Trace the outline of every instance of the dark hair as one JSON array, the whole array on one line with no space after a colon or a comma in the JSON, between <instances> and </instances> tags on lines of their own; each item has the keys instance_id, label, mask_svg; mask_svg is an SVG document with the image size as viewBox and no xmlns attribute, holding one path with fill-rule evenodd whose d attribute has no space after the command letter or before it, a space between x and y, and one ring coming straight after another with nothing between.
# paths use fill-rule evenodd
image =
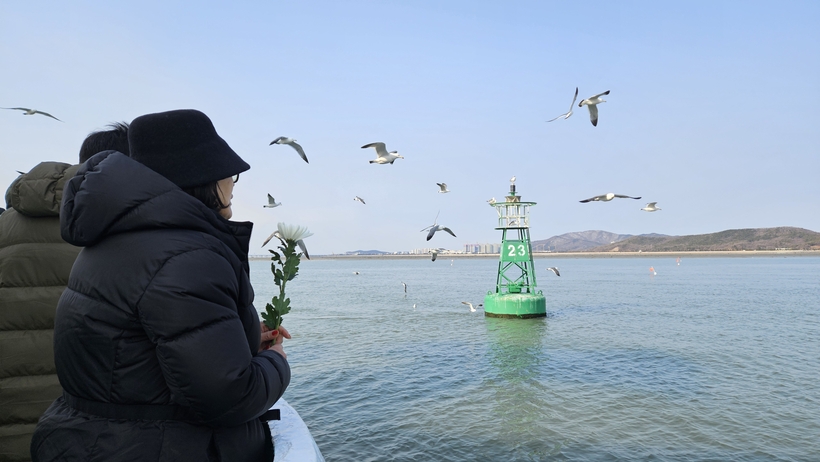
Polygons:
<instances>
[{"instance_id":1,"label":"dark hair","mask_svg":"<svg viewBox=\"0 0 820 462\"><path fill-rule=\"evenodd\" d=\"M217 211L229 207L221 202L219 191L218 182L212 182L206 184L183 189L183 191L199 200L210 209Z\"/></svg>"},{"instance_id":2,"label":"dark hair","mask_svg":"<svg viewBox=\"0 0 820 462\"><path fill-rule=\"evenodd\" d=\"M79 154L79 160L82 164L91 157L99 152L110 150L114 150L129 156L128 132L129 124L124 122L116 122L107 125L110 129L90 133L82 143Z\"/></svg>"}]
</instances>

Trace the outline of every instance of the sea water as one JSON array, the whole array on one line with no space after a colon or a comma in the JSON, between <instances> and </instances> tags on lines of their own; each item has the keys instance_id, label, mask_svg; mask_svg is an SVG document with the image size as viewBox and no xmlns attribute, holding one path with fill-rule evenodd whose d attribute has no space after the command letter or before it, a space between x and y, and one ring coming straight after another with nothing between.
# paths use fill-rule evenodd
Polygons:
<instances>
[{"instance_id":1,"label":"sea water","mask_svg":"<svg viewBox=\"0 0 820 462\"><path fill-rule=\"evenodd\" d=\"M487 318L481 308L472 313L462 301L478 304L494 286L499 261L491 258L449 258L441 254L435 263L427 259L332 259L303 261L298 277L286 285L293 308L283 322L294 337L285 343L293 379L284 397L301 414L327 461L529 461L552 460L591 461L630 460L820 461L820 257L682 258L679 264L671 257L611 258L536 258L537 285L547 298L547 317L527 320ZM251 261L251 277L259 311L276 291L268 261ZM560 278L545 269L549 266L559 266Z\"/></svg>"}]
</instances>

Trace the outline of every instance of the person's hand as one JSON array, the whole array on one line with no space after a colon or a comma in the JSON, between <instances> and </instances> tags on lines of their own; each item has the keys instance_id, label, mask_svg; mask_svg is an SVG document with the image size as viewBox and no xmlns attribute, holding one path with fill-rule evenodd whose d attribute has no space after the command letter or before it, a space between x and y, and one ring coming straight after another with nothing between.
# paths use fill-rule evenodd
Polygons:
<instances>
[{"instance_id":1,"label":"person's hand","mask_svg":"<svg viewBox=\"0 0 820 462\"><path fill-rule=\"evenodd\" d=\"M272 345L276 335L264 322L260 322L261 336L261 342L260 346L258 350L260 352L267 349Z\"/></svg>"},{"instance_id":2,"label":"person's hand","mask_svg":"<svg viewBox=\"0 0 820 462\"><path fill-rule=\"evenodd\" d=\"M285 338L291 339L291 336L287 330L281 326L275 330L270 330L269 327L263 322L260 323L261 333L261 341L262 339L259 352L266 349L275 351L280 354L285 358L287 357L282 345Z\"/></svg>"}]
</instances>

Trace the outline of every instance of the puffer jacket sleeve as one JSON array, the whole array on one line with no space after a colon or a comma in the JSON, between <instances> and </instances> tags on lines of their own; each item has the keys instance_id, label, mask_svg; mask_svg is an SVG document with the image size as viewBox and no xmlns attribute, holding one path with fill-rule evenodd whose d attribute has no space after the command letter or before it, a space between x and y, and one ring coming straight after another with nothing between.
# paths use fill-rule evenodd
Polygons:
<instances>
[{"instance_id":1,"label":"puffer jacket sleeve","mask_svg":"<svg viewBox=\"0 0 820 462\"><path fill-rule=\"evenodd\" d=\"M235 271L226 259L213 250L200 249L186 252L170 258L155 275L138 303L139 317L149 338L155 343L158 359L175 403L191 408L207 425L218 427L238 425L257 417L268 409L281 397L290 381L290 369L286 360L276 352L264 351L254 356L249 349L247 338L237 310L248 308L235 306L239 289Z\"/></svg>"}]
</instances>

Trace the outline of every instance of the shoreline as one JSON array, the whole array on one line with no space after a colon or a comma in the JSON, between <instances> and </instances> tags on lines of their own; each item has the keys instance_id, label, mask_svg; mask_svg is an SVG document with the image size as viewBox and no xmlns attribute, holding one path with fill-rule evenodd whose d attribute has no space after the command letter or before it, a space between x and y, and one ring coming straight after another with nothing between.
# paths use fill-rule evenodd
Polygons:
<instances>
[{"instance_id":1,"label":"shoreline","mask_svg":"<svg viewBox=\"0 0 820 462\"><path fill-rule=\"evenodd\" d=\"M713 257L785 257L789 256L798 257L820 256L820 250L744 250L739 251L716 251L650 252L532 252L533 258L621 258L688 257L692 258ZM310 260L317 260L340 259L344 260L359 259L431 259L430 254L346 255L313 255ZM499 259L499 254L451 254L439 253L439 259L486 258ZM261 260L269 260L271 256L263 255L251 255L248 259L252 261Z\"/></svg>"}]
</instances>

